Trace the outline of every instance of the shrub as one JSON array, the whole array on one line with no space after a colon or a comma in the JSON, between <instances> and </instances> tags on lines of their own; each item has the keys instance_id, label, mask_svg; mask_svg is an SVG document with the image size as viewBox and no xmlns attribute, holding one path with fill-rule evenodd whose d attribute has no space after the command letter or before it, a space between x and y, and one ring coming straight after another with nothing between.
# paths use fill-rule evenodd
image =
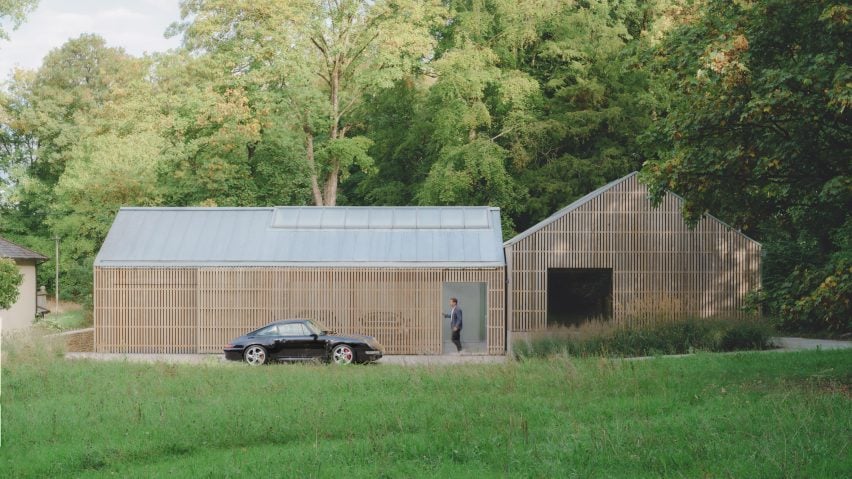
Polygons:
<instances>
[{"instance_id":1,"label":"shrub","mask_svg":"<svg viewBox=\"0 0 852 479\"><path fill-rule=\"evenodd\" d=\"M740 322L734 324L728 329L724 333L719 343L719 350L726 351L749 350L753 349L760 350L772 347L769 337L771 333L771 329L762 323L756 323Z\"/></svg>"},{"instance_id":2,"label":"shrub","mask_svg":"<svg viewBox=\"0 0 852 479\"><path fill-rule=\"evenodd\" d=\"M553 328L535 334L527 340L518 341L513 344L514 355L518 358L543 357L556 355L587 356L619 356L630 357L663 354L683 354L698 351L727 351L767 349L771 347L770 338L773 331L768 325L755 319L713 318L686 318L679 320L661 320L648 325L631 324L624 326L600 320L590 321L579 327Z\"/></svg>"},{"instance_id":3,"label":"shrub","mask_svg":"<svg viewBox=\"0 0 852 479\"><path fill-rule=\"evenodd\" d=\"M23 279L15 263L11 259L0 258L0 309L8 309L16 302L18 295L18 289Z\"/></svg>"}]
</instances>

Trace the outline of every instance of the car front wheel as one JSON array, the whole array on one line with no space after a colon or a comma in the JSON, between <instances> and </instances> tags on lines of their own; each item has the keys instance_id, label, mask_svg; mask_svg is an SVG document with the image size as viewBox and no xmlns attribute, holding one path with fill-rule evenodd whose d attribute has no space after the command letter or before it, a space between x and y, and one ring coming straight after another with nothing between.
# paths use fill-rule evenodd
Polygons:
<instances>
[{"instance_id":1,"label":"car front wheel","mask_svg":"<svg viewBox=\"0 0 852 479\"><path fill-rule=\"evenodd\" d=\"M248 364L253 366L257 366L265 364L267 358L267 354L266 350L261 346L257 345L253 345L246 349L244 356L245 360Z\"/></svg>"},{"instance_id":2,"label":"car front wheel","mask_svg":"<svg viewBox=\"0 0 852 479\"><path fill-rule=\"evenodd\" d=\"M337 345L332 351L332 361L337 364L343 365L350 364L354 361L355 357L355 353L351 347L347 345Z\"/></svg>"}]
</instances>

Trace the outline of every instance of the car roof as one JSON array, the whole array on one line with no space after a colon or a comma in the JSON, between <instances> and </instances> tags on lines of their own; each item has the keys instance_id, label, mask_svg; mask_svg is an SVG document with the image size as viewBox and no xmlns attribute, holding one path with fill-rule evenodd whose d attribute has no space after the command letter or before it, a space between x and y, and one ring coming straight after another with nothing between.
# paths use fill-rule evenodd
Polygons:
<instances>
[{"instance_id":1,"label":"car roof","mask_svg":"<svg viewBox=\"0 0 852 479\"><path fill-rule=\"evenodd\" d=\"M288 319L277 320L269 324L269 325L278 324L285 324L290 323L301 322L310 321L309 319L305 318L292 318Z\"/></svg>"}]
</instances>

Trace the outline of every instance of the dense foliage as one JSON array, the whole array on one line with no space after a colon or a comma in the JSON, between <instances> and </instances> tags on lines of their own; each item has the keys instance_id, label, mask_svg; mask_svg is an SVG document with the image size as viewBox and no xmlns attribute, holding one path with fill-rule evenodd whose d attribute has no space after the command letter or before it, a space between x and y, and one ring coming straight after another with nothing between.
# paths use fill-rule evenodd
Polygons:
<instances>
[{"instance_id":1,"label":"dense foliage","mask_svg":"<svg viewBox=\"0 0 852 479\"><path fill-rule=\"evenodd\" d=\"M8 309L16 302L19 294L19 287L23 279L22 275L19 271L14 261L4 258L0 258L0 309Z\"/></svg>"},{"instance_id":2,"label":"dense foliage","mask_svg":"<svg viewBox=\"0 0 852 479\"><path fill-rule=\"evenodd\" d=\"M825 1L765 0L757 2L710 2L696 19L671 32L656 52L659 84L668 91L662 118L654 123L645 137L653 149L653 160L644 168L658 195L664 188L680 192L687 198L686 211L695 219L708 210L763 241L767 252L763 270L765 290L759 300L770 314L781 318L785 327L852 331L852 215L852 66L852 46L850 42L850 8Z\"/></svg>"},{"instance_id":3,"label":"dense foliage","mask_svg":"<svg viewBox=\"0 0 852 479\"><path fill-rule=\"evenodd\" d=\"M91 261L121 205L329 205L488 204L502 208L507 238L599 185L641 168L656 193L668 188L685 196L692 219L710 211L766 244L765 289L756 300L769 312L800 326L849 330L850 257L849 102L849 8L826 1L695 2L688 0L364 0L316 1L183 0L182 17L167 33L182 38L181 49L138 59L108 45L98 36L84 35L51 52L37 71L15 71L0 94L0 233L37 250L50 251L54 235L62 239L63 295L84 301L91 293ZM52 261L41 268L39 282L52 287Z\"/></svg>"}]
</instances>

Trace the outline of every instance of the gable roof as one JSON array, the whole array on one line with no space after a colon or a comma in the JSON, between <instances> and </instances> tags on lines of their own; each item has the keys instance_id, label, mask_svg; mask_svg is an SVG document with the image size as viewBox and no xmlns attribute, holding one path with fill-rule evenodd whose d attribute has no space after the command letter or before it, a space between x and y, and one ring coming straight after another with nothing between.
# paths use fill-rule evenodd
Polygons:
<instances>
[{"instance_id":1,"label":"gable roof","mask_svg":"<svg viewBox=\"0 0 852 479\"><path fill-rule=\"evenodd\" d=\"M610 182L581 197L543 220L517 235L504 243L504 246L509 246L518 242L529 236L567 214L585 204L621 183L625 182L638 175L638 171L635 171L623 177ZM759 243L741 232L735 229L723 221L706 212L705 216L721 224L753 242ZM684 198L667 190L667 193L672 195L680 201L684 201Z\"/></svg>"},{"instance_id":2,"label":"gable roof","mask_svg":"<svg viewBox=\"0 0 852 479\"><path fill-rule=\"evenodd\" d=\"M500 209L488 207L264 207L260 208L123 208L119 211L95 261L95 266L107 267L160 266L258 266L271 265L308 266L409 266L424 267L447 266L504 266Z\"/></svg>"},{"instance_id":3,"label":"gable roof","mask_svg":"<svg viewBox=\"0 0 852 479\"><path fill-rule=\"evenodd\" d=\"M35 260L38 262L42 262L48 260L47 257L31 250L0 237L0 258L8 258L20 260L23 259L30 259Z\"/></svg>"}]
</instances>

